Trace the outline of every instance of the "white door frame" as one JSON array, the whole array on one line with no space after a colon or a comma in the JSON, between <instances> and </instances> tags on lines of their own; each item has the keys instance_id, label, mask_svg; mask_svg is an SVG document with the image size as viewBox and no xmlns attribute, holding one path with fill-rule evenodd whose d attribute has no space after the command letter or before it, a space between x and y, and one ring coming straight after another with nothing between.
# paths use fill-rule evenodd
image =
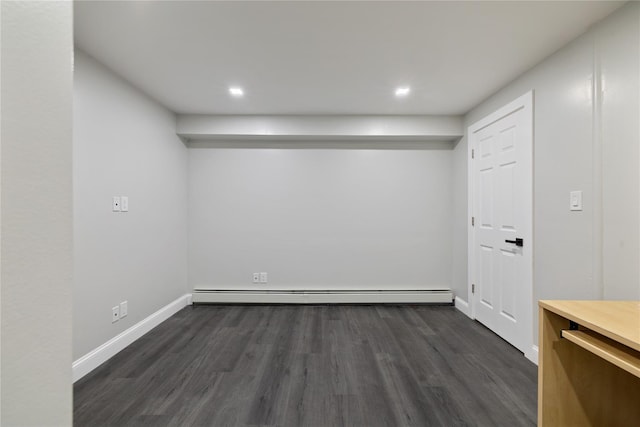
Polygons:
<instances>
[{"instance_id":1,"label":"white door frame","mask_svg":"<svg viewBox=\"0 0 640 427\"><path fill-rule=\"evenodd\" d=\"M474 211L475 192L474 177L474 166L472 158L472 150L477 149L476 132L518 110L522 109L526 120L524 131L527 139L528 150L530 150L529 162L521 164L525 169L525 185L529 192L530 208L525 210L525 229L521 231L526 245L530 248L529 257L525 270L526 282L524 286L525 292L525 297L528 301L527 308L523 318L523 326L529 332L525 339L525 357L537 364L538 360L537 346L534 346L533 327L533 227L533 97L533 91L529 91L508 104L470 126L467 131L468 145L468 218L469 223L468 232L468 279L469 313L471 318L475 319L475 295L472 291L472 284L475 283L475 227L471 226L471 218L475 216Z\"/></svg>"}]
</instances>

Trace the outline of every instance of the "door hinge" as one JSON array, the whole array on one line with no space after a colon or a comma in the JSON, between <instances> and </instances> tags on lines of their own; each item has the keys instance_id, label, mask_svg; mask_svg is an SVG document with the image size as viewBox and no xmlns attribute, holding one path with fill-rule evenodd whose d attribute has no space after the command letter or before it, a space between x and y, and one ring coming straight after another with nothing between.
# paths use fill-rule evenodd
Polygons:
<instances>
[{"instance_id":1,"label":"door hinge","mask_svg":"<svg viewBox=\"0 0 640 427\"><path fill-rule=\"evenodd\" d=\"M472 216L471 221L471 225L474 226L475 226L475 218L476 217Z\"/></svg>"},{"instance_id":2,"label":"door hinge","mask_svg":"<svg viewBox=\"0 0 640 427\"><path fill-rule=\"evenodd\" d=\"M472 156L471 156L473 160L475 156L474 155L474 151L476 150L472 149L472 154L471 152Z\"/></svg>"},{"instance_id":3,"label":"door hinge","mask_svg":"<svg viewBox=\"0 0 640 427\"><path fill-rule=\"evenodd\" d=\"M475 284L472 284L472 294L475 294Z\"/></svg>"}]
</instances>

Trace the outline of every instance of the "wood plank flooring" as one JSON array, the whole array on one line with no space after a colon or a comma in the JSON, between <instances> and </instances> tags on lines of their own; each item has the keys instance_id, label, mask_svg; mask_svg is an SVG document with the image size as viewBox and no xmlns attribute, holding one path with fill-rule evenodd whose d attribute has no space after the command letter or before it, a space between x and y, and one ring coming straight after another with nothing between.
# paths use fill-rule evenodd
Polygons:
<instances>
[{"instance_id":1,"label":"wood plank flooring","mask_svg":"<svg viewBox=\"0 0 640 427\"><path fill-rule=\"evenodd\" d=\"M185 308L74 385L74 425L79 426L365 426L534 426L536 422L537 368L515 349L478 323L470 320L451 306L261 306L200 306Z\"/></svg>"}]
</instances>

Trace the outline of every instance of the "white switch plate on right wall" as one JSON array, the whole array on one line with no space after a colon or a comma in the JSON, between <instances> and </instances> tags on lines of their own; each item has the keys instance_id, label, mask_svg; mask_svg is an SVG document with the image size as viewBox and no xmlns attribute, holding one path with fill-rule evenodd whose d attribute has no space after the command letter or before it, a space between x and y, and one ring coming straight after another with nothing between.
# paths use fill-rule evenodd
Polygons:
<instances>
[{"instance_id":1,"label":"white switch plate on right wall","mask_svg":"<svg viewBox=\"0 0 640 427\"><path fill-rule=\"evenodd\" d=\"M571 191L570 194L570 210L573 211L582 211L583 209L582 196L582 191Z\"/></svg>"}]
</instances>

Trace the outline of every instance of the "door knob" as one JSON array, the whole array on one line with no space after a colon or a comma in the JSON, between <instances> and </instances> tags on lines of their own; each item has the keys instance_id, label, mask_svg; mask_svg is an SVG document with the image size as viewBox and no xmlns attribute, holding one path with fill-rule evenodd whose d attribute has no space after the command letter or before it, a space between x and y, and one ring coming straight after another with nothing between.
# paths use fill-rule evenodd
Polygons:
<instances>
[{"instance_id":1,"label":"door knob","mask_svg":"<svg viewBox=\"0 0 640 427\"><path fill-rule=\"evenodd\" d=\"M514 244L519 247L523 247L523 245L524 243L522 238L517 238L514 240L505 240L506 243L510 243Z\"/></svg>"}]
</instances>

